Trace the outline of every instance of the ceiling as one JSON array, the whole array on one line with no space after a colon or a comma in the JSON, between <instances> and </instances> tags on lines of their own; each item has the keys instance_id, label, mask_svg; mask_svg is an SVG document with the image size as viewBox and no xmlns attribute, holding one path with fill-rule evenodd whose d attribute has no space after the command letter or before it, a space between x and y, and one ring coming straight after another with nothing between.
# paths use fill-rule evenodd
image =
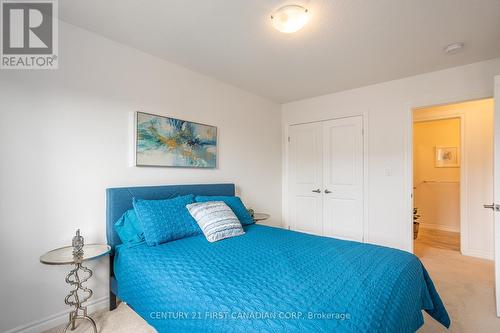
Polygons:
<instances>
[{"instance_id":1,"label":"ceiling","mask_svg":"<svg viewBox=\"0 0 500 333\"><path fill-rule=\"evenodd\" d=\"M281 103L292 101L484 60L500 56L500 0L312 0L308 1L244 0L66 0L60 2L59 14L62 20L175 63ZM301 4L310 9L311 20L303 29L293 34L283 34L273 29L269 17L274 9L289 3ZM442 50L448 43L465 41L464 51L454 55L446 55Z\"/></svg>"}]
</instances>

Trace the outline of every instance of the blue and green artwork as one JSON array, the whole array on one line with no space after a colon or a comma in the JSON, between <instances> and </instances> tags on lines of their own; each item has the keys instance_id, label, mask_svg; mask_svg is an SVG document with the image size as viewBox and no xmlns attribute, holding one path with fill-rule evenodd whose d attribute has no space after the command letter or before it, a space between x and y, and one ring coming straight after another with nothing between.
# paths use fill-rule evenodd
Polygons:
<instances>
[{"instance_id":1,"label":"blue and green artwork","mask_svg":"<svg viewBox=\"0 0 500 333\"><path fill-rule=\"evenodd\" d=\"M137 112L136 125L136 164L139 166L158 166L181 167L215 168L217 161L217 127L166 117L139 112Z\"/></svg>"}]
</instances>

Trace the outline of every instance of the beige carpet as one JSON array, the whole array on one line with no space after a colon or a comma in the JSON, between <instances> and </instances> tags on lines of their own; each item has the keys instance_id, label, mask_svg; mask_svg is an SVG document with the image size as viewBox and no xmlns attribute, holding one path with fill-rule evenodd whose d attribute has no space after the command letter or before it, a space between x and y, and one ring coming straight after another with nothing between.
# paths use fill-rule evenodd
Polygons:
<instances>
[{"instance_id":1,"label":"beige carpet","mask_svg":"<svg viewBox=\"0 0 500 333\"><path fill-rule=\"evenodd\" d=\"M423 230L423 232L415 243L415 253L421 259L431 276L444 302L452 321L450 330L445 329L425 313L425 325L417 332L424 333L454 332L459 333L500 333L500 318L496 318L494 292L494 265L492 261L463 256L457 251L451 249L456 248L457 237L454 235Z\"/></svg>"},{"instance_id":2,"label":"beige carpet","mask_svg":"<svg viewBox=\"0 0 500 333\"><path fill-rule=\"evenodd\" d=\"M452 325L449 332L427 315L425 317L425 325L417 332L422 333L454 332L459 333L500 333L500 318L495 317L493 262L474 258L461 256L459 252L447 249L441 242L434 247L430 239L422 237L422 241L415 243L415 252L421 259L432 277L452 319ZM96 321L100 333L152 333L156 331L124 304L120 304L117 310L112 312L104 311L92 315ZM91 332L89 324L83 323L73 333ZM57 327L44 333L60 333L64 327Z\"/></svg>"},{"instance_id":3,"label":"beige carpet","mask_svg":"<svg viewBox=\"0 0 500 333\"><path fill-rule=\"evenodd\" d=\"M147 324L147 323L125 304L121 303L116 310L111 312L107 311L99 311L91 315L96 322L99 333L154 333L157 331ZM74 331L68 330L68 332L75 333L91 333L92 331L90 324L85 321L80 321L77 327ZM43 333L59 333L63 331L65 324L47 331Z\"/></svg>"}]
</instances>

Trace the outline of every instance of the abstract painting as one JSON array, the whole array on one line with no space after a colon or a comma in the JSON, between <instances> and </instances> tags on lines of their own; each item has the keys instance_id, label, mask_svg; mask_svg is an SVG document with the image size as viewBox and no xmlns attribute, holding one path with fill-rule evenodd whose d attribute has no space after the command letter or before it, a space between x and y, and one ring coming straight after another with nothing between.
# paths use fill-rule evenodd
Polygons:
<instances>
[{"instance_id":1,"label":"abstract painting","mask_svg":"<svg viewBox=\"0 0 500 333\"><path fill-rule=\"evenodd\" d=\"M217 163L217 129L216 127L173 118L149 114L141 112L136 112L136 166L143 166L191 167L198 168L215 168Z\"/></svg>"}]
</instances>

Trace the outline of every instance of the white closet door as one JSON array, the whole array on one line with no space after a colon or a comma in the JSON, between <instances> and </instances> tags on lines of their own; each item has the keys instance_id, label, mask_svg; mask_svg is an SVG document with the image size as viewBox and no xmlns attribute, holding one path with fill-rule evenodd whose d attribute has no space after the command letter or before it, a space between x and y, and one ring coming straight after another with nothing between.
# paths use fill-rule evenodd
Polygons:
<instances>
[{"instance_id":1,"label":"white closet door","mask_svg":"<svg viewBox=\"0 0 500 333\"><path fill-rule=\"evenodd\" d=\"M310 124L294 125L289 127L289 136L290 140L289 149L290 156L289 163L289 188L290 198L288 201L289 209L290 228L294 230L321 235L322 233L322 176L322 123L314 123Z\"/></svg>"},{"instance_id":2,"label":"white closet door","mask_svg":"<svg viewBox=\"0 0 500 333\"><path fill-rule=\"evenodd\" d=\"M363 132L362 116L327 121L323 123L324 166L323 170L324 190L323 213L323 231L325 236L359 241L363 241Z\"/></svg>"}]
</instances>

